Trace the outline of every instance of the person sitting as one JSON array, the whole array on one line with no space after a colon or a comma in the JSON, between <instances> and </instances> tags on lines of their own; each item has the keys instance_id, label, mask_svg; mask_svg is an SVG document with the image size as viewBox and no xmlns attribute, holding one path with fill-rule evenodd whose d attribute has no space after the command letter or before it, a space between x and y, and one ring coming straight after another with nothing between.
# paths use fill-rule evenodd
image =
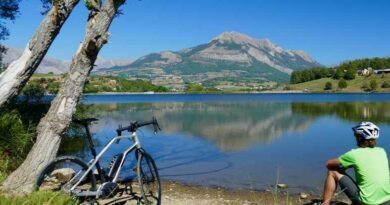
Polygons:
<instances>
[{"instance_id":1,"label":"person sitting","mask_svg":"<svg viewBox=\"0 0 390 205\"><path fill-rule=\"evenodd\" d=\"M387 155L384 149L376 146L376 140L379 136L380 129L374 124L370 122L362 122L352 128L355 136L358 148L351 150L335 159L328 160L326 166L328 170L324 186L323 201L322 205L329 205L338 183L343 191L351 200L353 204L365 204L374 205L383 204L390 205L390 183L389 164ZM356 182L343 171L349 168L353 168L355 172Z\"/></svg>"}]
</instances>

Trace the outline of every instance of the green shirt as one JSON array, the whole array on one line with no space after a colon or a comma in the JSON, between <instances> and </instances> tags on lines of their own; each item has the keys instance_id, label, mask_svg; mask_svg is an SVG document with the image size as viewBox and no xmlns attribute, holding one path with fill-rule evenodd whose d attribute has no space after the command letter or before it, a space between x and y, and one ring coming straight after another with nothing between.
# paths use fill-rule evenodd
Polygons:
<instances>
[{"instance_id":1,"label":"green shirt","mask_svg":"<svg viewBox=\"0 0 390 205\"><path fill-rule=\"evenodd\" d=\"M362 201L366 204L380 204L390 200L390 180L389 165L386 152L383 148L376 147L374 148L360 148L354 149L340 156L339 159L344 168L354 167L355 173L356 181L360 189L360 194Z\"/></svg>"}]
</instances>

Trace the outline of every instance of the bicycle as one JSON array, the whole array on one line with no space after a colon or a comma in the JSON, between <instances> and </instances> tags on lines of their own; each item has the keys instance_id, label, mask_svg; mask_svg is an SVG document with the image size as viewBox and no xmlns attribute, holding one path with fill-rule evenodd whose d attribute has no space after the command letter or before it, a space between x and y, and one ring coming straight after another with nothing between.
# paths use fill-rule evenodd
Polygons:
<instances>
[{"instance_id":1,"label":"bicycle","mask_svg":"<svg viewBox=\"0 0 390 205\"><path fill-rule=\"evenodd\" d=\"M89 128L89 124L99 119L92 118L73 120L84 127L88 141L89 147L93 157L89 163L84 162L82 159L74 156L62 156L55 159L44 168L39 175L36 182L36 188L42 190L47 190L62 191L84 200L92 200L93 204L96 199L113 197L119 189L119 184L131 182L134 179L119 179L119 175L126 159L128 155L134 151L137 166L133 169L137 174L141 197L138 197L138 204L157 205L161 205L161 186L157 168L153 159L142 147L137 134L137 129L144 126L153 125L155 135L161 129L155 117L151 121L143 122L132 122L129 126L125 127L120 126L116 131L118 135L109 141L99 153L97 153L94 146ZM99 160L109 147L116 143L118 144L123 139L129 139L133 144L122 153L115 155L106 169L102 169ZM122 136L122 131L127 131L131 134ZM131 187L131 194L135 197L133 185Z\"/></svg>"}]
</instances>

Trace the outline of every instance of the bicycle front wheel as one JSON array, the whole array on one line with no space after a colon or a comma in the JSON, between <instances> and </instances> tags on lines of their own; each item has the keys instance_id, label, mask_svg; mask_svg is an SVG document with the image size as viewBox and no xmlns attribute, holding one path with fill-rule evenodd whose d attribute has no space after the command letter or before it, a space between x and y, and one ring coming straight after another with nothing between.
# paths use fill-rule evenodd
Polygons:
<instances>
[{"instance_id":1,"label":"bicycle front wheel","mask_svg":"<svg viewBox=\"0 0 390 205\"><path fill-rule=\"evenodd\" d=\"M39 175L36 182L36 189L41 190L62 191L69 194L73 193L77 195L82 192L91 192L96 190L96 180L91 170L82 180L83 175L87 172L88 166L84 161L79 158L71 156L63 156L56 159L46 166ZM78 183L79 183L71 193L70 189Z\"/></svg>"},{"instance_id":2,"label":"bicycle front wheel","mask_svg":"<svg viewBox=\"0 0 390 205\"><path fill-rule=\"evenodd\" d=\"M154 161L150 155L143 150L141 150L138 154L138 178L140 186L142 197L141 203L143 204L150 205L160 205L161 203L161 188L160 181L156 165Z\"/></svg>"}]
</instances>

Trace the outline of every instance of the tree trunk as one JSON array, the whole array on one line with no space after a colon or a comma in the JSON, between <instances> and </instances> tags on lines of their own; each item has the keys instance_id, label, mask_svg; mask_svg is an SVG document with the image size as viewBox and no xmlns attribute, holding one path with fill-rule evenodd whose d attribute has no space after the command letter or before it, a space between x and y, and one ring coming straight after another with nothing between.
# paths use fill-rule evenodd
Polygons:
<instances>
[{"instance_id":1,"label":"tree trunk","mask_svg":"<svg viewBox=\"0 0 390 205\"><path fill-rule=\"evenodd\" d=\"M0 74L0 108L4 107L13 97L15 97L24 86L35 71L44 57L50 46L59 32L62 26L79 0L63 0L52 6L52 7L47 15L41 23L38 29L26 47L21 57L11 63L5 71Z\"/></svg>"},{"instance_id":2,"label":"tree trunk","mask_svg":"<svg viewBox=\"0 0 390 205\"><path fill-rule=\"evenodd\" d=\"M27 157L20 167L7 178L3 185L3 189L7 191L28 193L32 191L35 180L40 170L51 161L55 158L61 141L61 137L68 127L70 123L83 90L84 85L100 50L107 41L108 35L107 31L120 6L124 3L125 0L107 0L99 12L91 12L90 17L88 21L85 39L81 44L75 56L72 60L69 74L56 97L52 102L50 109L44 118L42 118L37 128L37 140Z\"/></svg>"}]
</instances>

